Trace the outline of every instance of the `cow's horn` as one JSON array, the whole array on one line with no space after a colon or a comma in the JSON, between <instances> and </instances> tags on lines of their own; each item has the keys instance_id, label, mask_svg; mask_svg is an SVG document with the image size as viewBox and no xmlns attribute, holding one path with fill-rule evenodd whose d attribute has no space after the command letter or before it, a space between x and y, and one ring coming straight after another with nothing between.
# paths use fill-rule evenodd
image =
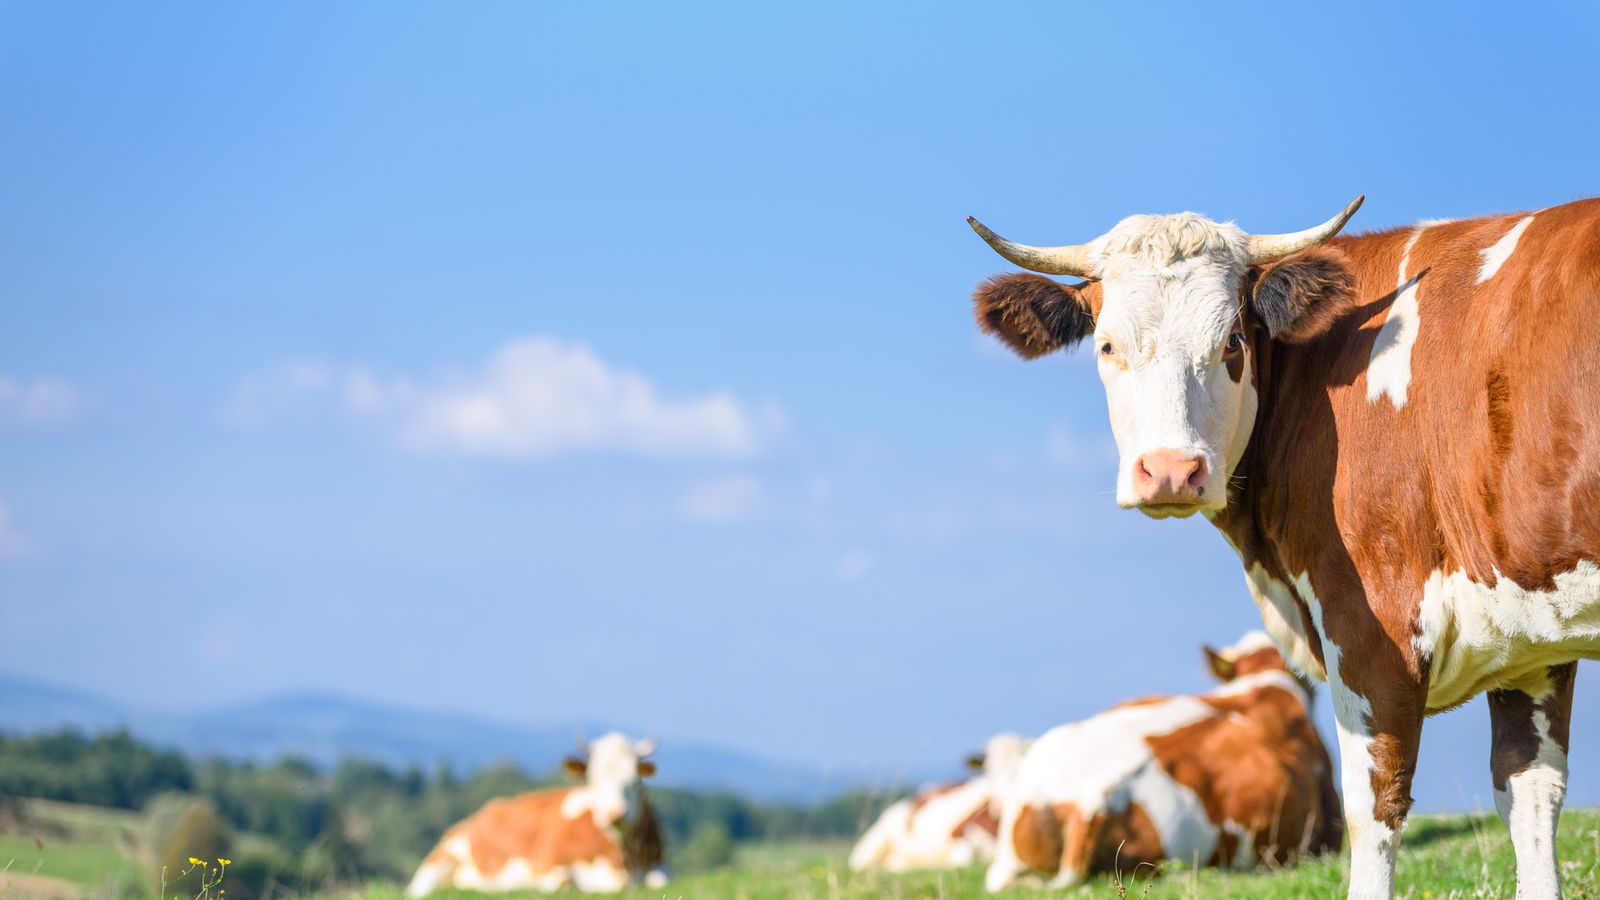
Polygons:
<instances>
[{"instance_id":1,"label":"cow's horn","mask_svg":"<svg viewBox=\"0 0 1600 900\"><path fill-rule=\"evenodd\" d=\"M1000 255L1013 263L1029 270L1046 274L1087 277L1091 267L1088 257L1087 245L1070 245L1054 247L1037 247L1016 243L999 236L973 217L968 216L967 221L974 231Z\"/></svg>"},{"instance_id":2,"label":"cow's horn","mask_svg":"<svg viewBox=\"0 0 1600 900\"><path fill-rule=\"evenodd\" d=\"M1354 199L1341 213L1321 224L1309 229L1293 233L1253 235L1249 237L1249 264L1254 265L1264 264L1323 243L1335 236L1362 205L1364 198L1364 194Z\"/></svg>"},{"instance_id":3,"label":"cow's horn","mask_svg":"<svg viewBox=\"0 0 1600 900\"><path fill-rule=\"evenodd\" d=\"M636 742L635 749L636 755L641 759L653 755L657 750L659 746L659 740L653 733L651 736L640 741Z\"/></svg>"}]
</instances>

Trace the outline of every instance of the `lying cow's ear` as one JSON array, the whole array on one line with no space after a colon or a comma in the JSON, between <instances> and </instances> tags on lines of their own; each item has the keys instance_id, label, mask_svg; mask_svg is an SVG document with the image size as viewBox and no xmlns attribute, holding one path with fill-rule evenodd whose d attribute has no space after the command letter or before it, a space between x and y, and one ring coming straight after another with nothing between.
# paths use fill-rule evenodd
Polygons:
<instances>
[{"instance_id":1,"label":"lying cow's ear","mask_svg":"<svg viewBox=\"0 0 1600 900\"><path fill-rule=\"evenodd\" d=\"M639 760L636 766L636 772L639 777L651 777L655 775L657 771L657 766L653 761L647 760Z\"/></svg>"},{"instance_id":2,"label":"lying cow's ear","mask_svg":"<svg viewBox=\"0 0 1600 900\"><path fill-rule=\"evenodd\" d=\"M982 754L975 754L970 756L966 760L966 767L975 771L980 771L984 768L985 758Z\"/></svg>"},{"instance_id":3,"label":"lying cow's ear","mask_svg":"<svg viewBox=\"0 0 1600 900\"><path fill-rule=\"evenodd\" d=\"M1012 273L989 277L974 292L975 315L980 329L999 338L1021 357L1032 360L1080 340L1092 333L1100 288L1096 282L1067 286L1039 274Z\"/></svg>"},{"instance_id":4,"label":"lying cow's ear","mask_svg":"<svg viewBox=\"0 0 1600 900\"><path fill-rule=\"evenodd\" d=\"M1232 680L1236 675L1236 663L1228 659L1208 645L1203 645L1203 649L1206 656L1209 668L1215 677L1224 682Z\"/></svg>"},{"instance_id":5,"label":"lying cow's ear","mask_svg":"<svg viewBox=\"0 0 1600 900\"><path fill-rule=\"evenodd\" d=\"M566 757L563 762L563 766L566 772L576 777L581 777L585 775L587 766L585 761L574 757Z\"/></svg>"},{"instance_id":6,"label":"lying cow's ear","mask_svg":"<svg viewBox=\"0 0 1600 900\"><path fill-rule=\"evenodd\" d=\"M1299 343L1311 340L1326 332L1332 324L1351 309L1355 301L1355 278L1343 253L1332 247L1321 247L1290 256L1252 272L1250 304L1255 315L1273 338L1289 343Z\"/></svg>"}]
</instances>

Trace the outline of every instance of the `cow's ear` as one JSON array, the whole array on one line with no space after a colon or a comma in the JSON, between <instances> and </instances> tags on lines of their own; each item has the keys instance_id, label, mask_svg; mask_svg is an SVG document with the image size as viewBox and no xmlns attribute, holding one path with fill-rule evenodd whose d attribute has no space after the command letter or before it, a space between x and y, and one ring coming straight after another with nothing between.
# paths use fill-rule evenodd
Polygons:
<instances>
[{"instance_id":1,"label":"cow's ear","mask_svg":"<svg viewBox=\"0 0 1600 900\"><path fill-rule=\"evenodd\" d=\"M1203 645L1203 649L1207 659L1208 666L1215 677L1224 682L1232 680L1235 676L1237 668L1236 664L1208 645Z\"/></svg>"},{"instance_id":2,"label":"cow's ear","mask_svg":"<svg viewBox=\"0 0 1600 900\"><path fill-rule=\"evenodd\" d=\"M636 765L636 772L639 777L651 777L655 775L657 771L657 766L653 761L647 760L640 760Z\"/></svg>"},{"instance_id":3,"label":"cow's ear","mask_svg":"<svg viewBox=\"0 0 1600 900\"><path fill-rule=\"evenodd\" d=\"M586 774L587 765L585 761L574 757L568 757L563 760L563 766L566 772L571 775L577 777L582 777Z\"/></svg>"},{"instance_id":4,"label":"cow's ear","mask_svg":"<svg viewBox=\"0 0 1600 900\"><path fill-rule=\"evenodd\" d=\"M1355 305L1355 279L1344 254L1335 248L1322 247L1289 256L1251 272L1250 305L1255 315L1274 339L1290 343L1302 343L1320 336Z\"/></svg>"},{"instance_id":5,"label":"cow's ear","mask_svg":"<svg viewBox=\"0 0 1600 900\"><path fill-rule=\"evenodd\" d=\"M1024 359L1033 359L1079 341L1093 332L1100 290L1098 283L1064 285L1044 276L1024 273L1010 273L990 277L978 285L973 295L976 319L981 330L994 335Z\"/></svg>"}]
</instances>

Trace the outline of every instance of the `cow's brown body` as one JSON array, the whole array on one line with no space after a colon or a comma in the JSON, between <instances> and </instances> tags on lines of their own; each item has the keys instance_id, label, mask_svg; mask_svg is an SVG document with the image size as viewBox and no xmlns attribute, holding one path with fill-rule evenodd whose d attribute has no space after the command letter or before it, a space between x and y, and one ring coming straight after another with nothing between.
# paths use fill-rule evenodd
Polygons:
<instances>
[{"instance_id":1,"label":"cow's brown body","mask_svg":"<svg viewBox=\"0 0 1600 900\"><path fill-rule=\"evenodd\" d=\"M601 822L589 809L572 816L562 810L577 788L539 791L490 801L479 811L449 829L423 863L423 871L444 870L442 885L483 890L551 890L569 885L592 890L595 884L619 886L638 879L662 862L662 845L657 821L642 789L639 795L639 807L631 822Z\"/></svg>"},{"instance_id":2,"label":"cow's brown body","mask_svg":"<svg viewBox=\"0 0 1600 900\"><path fill-rule=\"evenodd\" d=\"M1455 677L1450 685L1429 684L1438 660L1414 639L1421 633L1425 587L1431 576L1458 571L1488 588L1507 583L1531 592L1554 592L1557 577L1600 560L1600 201L1582 201L1535 214L1504 264L1482 284L1483 254L1526 214L1453 222L1335 240L1331 246L1356 278L1351 308L1324 336L1304 345L1260 343L1261 414L1227 511L1215 519L1249 568L1258 563L1269 577L1292 588L1299 628L1317 668L1325 668L1323 630L1347 660L1341 678L1357 695L1376 700L1373 723L1387 748L1374 780L1381 783L1379 817L1397 827L1409 804L1408 787L1423 713L1455 707L1483 690L1570 684L1570 660L1600 651L1589 628ZM1390 395L1369 401L1367 371L1410 244L1406 280L1414 279L1421 323L1412 352L1406 403L1397 409ZM1315 627L1309 599L1294 585L1302 573L1321 609L1323 631ZM1547 713L1565 721L1565 705L1554 703Z\"/></svg>"},{"instance_id":3,"label":"cow's brown body","mask_svg":"<svg viewBox=\"0 0 1600 900\"><path fill-rule=\"evenodd\" d=\"M666 883L661 834L648 794L639 779L655 772L655 764L646 758L654 752L655 741L635 742L616 732L585 745L583 758L571 757L564 763L571 774L584 776L585 783L577 787L545 790L492 800L472 815L448 829L421 864L407 888L407 895L418 898L448 888L490 891L519 890L551 891L569 887L584 891L615 891L635 882L657 887Z\"/></svg>"}]
</instances>

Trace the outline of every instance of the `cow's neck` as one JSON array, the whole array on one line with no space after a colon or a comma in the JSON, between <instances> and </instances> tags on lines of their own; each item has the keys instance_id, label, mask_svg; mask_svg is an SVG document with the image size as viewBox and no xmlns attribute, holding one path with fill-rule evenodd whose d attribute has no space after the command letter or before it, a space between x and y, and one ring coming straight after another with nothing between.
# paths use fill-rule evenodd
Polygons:
<instances>
[{"instance_id":1,"label":"cow's neck","mask_svg":"<svg viewBox=\"0 0 1600 900\"><path fill-rule=\"evenodd\" d=\"M1294 444L1297 419L1280 413L1286 388L1312 374L1303 370L1301 348L1278 343L1262 334L1256 339L1252 361L1258 400L1256 418L1246 450L1230 476L1228 506L1211 519L1240 557L1258 604L1263 604L1262 590L1282 591L1292 598L1294 609L1280 611L1285 626L1299 638L1310 658L1291 658L1297 672L1317 674L1322 667L1322 648L1304 598L1295 586L1297 577L1303 577L1310 562L1305 549L1315 546L1316 538L1309 525L1312 518L1290 502L1289 485L1274 482L1274 476L1283 477L1284 466L1277 464ZM1293 648L1283 646L1279 644L1288 656ZM1269 627L1276 640L1283 636Z\"/></svg>"}]
</instances>

